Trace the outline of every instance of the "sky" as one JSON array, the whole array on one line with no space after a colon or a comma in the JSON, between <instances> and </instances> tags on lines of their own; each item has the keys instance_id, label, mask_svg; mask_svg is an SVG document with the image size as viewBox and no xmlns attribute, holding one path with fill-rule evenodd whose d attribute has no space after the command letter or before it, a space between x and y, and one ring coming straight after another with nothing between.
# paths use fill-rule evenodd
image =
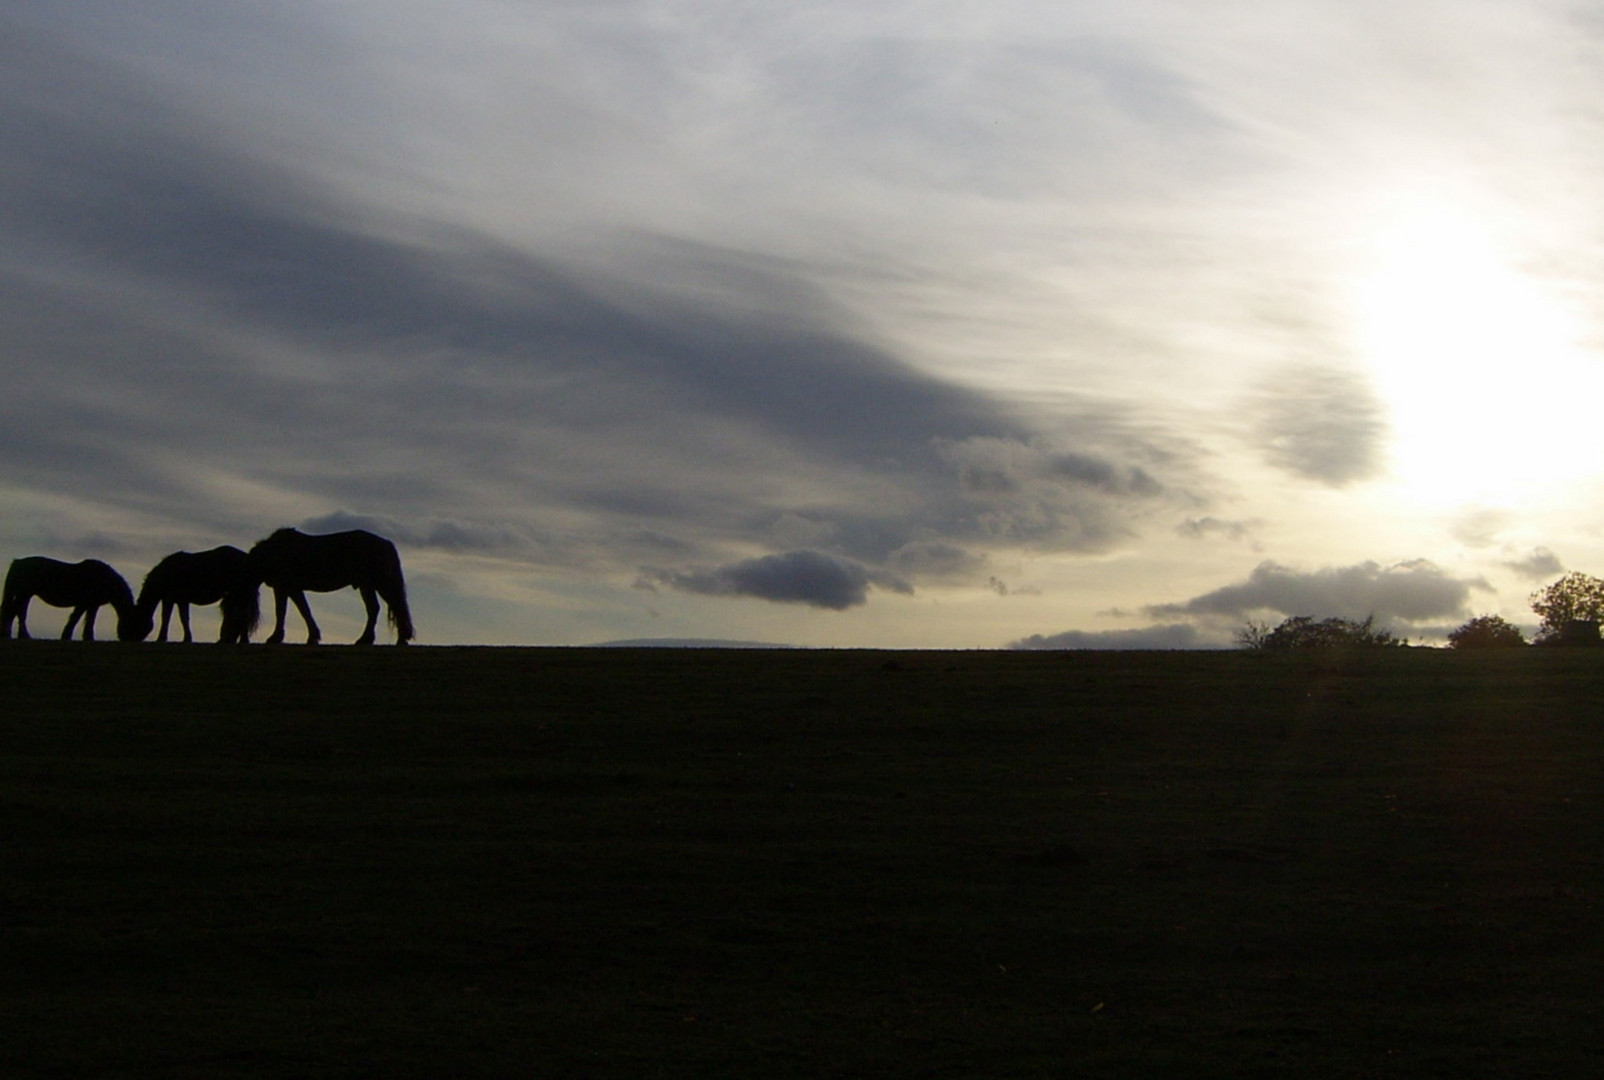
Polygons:
<instances>
[{"instance_id":1,"label":"sky","mask_svg":"<svg viewBox=\"0 0 1604 1080\"><path fill-rule=\"evenodd\" d=\"M1297 615L1365 617L1422 643L1481 613L1533 626L1528 596L1569 569L1604 574L1604 455L1596 424L1604 375L1604 15L1595 4L1499 0L994 0L990 4L811 0L770 10L721 0L244 0L211 6L159 0L14 0L0 18L0 554L106 559L134 583L167 552L252 543L279 527L375 530L400 548L421 644L573 645L651 639L895 648L1198 648L1230 646L1243 626ZM327 639L356 635L362 607L349 592L312 598ZM61 612L35 606L31 629L47 634Z\"/></svg>"}]
</instances>

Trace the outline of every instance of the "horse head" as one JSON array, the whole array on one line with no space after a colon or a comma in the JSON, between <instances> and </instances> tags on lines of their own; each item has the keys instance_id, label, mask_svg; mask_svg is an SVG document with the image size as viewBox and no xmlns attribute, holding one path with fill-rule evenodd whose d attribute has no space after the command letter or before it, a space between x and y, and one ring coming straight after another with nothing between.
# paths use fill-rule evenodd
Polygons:
<instances>
[{"instance_id":1,"label":"horse head","mask_svg":"<svg viewBox=\"0 0 1604 1080\"><path fill-rule=\"evenodd\" d=\"M110 593L109 601L117 615L117 636L120 641L129 642L141 641L149 634L152 623L150 618L136 602L132 591L124 578L109 566L103 565Z\"/></svg>"},{"instance_id":2,"label":"horse head","mask_svg":"<svg viewBox=\"0 0 1604 1080\"><path fill-rule=\"evenodd\" d=\"M118 640L126 642L140 642L145 640L154 629L154 602L148 607L138 603L132 603L124 607L115 605L118 617L117 630Z\"/></svg>"}]
</instances>

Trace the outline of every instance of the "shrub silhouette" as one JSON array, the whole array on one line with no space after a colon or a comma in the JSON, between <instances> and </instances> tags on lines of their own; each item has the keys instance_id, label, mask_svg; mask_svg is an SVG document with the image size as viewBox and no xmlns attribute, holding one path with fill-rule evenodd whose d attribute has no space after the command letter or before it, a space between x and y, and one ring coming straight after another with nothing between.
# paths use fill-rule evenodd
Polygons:
<instances>
[{"instance_id":1,"label":"shrub silhouette","mask_svg":"<svg viewBox=\"0 0 1604 1080\"><path fill-rule=\"evenodd\" d=\"M1479 649L1520 647L1527 644L1525 637L1517 627L1496 615L1475 616L1448 634L1449 647L1455 649Z\"/></svg>"},{"instance_id":2,"label":"shrub silhouette","mask_svg":"<svg viewBox=\"0 0 1604 1080\"><path fill-rule=\"evenodd\" d=\"M1334 617L1317 620L1312 616L1291 616L1272 629L1265 624L1250 623L1238 635L1239 643L1246 648L1264 651L1287 651L1307 649L1357 647L1401 647L1406 643L1389 631L1375 627L1375 615L1358 621Z\"/></svg>"}]
</instances>

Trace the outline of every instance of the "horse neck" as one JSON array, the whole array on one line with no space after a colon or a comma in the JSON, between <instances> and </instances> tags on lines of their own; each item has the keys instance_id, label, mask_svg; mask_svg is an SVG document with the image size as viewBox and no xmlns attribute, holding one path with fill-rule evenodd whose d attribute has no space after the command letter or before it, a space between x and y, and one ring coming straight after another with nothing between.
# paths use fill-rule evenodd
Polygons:
<instances>
[{"instance_id":1,"label":"horse neck","mask_svg":"<svg viewBox=\"0 0 1604 1080\"><path fill-rule=\"evenodd\" d=\"M137 599L129 604L129 609L147 615L153 614L160 601L160 590L148 577L143 584Z\"/></svg>"},{"instance_id":2,"label":"horse neck","mask_svg":"<svg viewBox=\"0 0 1604 1080\"><path fill-rule=\"evenodd\" d=\"M120 617L138 610L139 606L128 584L119 577L112 585L112 595L109 602Z\"/></svg>"}]
</instances>

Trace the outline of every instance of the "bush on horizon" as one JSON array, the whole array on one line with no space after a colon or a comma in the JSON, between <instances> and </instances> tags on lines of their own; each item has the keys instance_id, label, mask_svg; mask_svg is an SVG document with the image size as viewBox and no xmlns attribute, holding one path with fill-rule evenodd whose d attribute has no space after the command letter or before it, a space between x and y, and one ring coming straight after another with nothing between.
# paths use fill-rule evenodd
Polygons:
<instances>
[{"instance_id":1,"label":"bush on horizon","mask_svg":"<svg viewBox=\"0 0 1604 1080\"><path fill-rule=\"evenodd\" d=\"M1523 647L1527 642L1521 630L1498 615L1484 615L1472 618L1447 635L1448 646L1453 649L1477 649Z\"/></svg>"},{"instance_id":2,"label":"bush on horizon","mask_svg":"<svg viewBox=\"0 0 1604 1080\"><path fill-rule=\"evenodd\" d=\"M1312 616L1290 616L1272 629L1268 624L1250 622L1238 635L1238 642L1243 648L1270 652L1325 648L1350 648L1401 647L1407 643L1387 630L1375 627L1375 615L1366 616L1362 621L1333 617L1317 620Z\"/></svg>"}]
</instances>

